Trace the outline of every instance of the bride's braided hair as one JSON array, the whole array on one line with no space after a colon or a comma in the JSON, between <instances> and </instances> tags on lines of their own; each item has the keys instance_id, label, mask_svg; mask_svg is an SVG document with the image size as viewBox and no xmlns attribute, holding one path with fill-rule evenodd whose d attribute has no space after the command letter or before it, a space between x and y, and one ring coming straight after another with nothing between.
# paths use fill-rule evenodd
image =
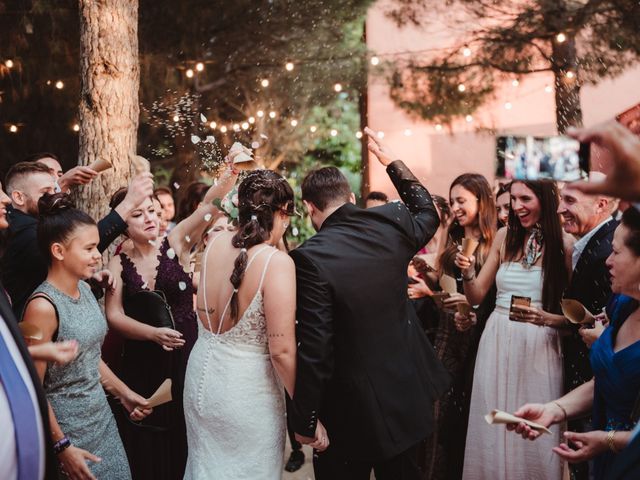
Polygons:
<instances>
[{"instance_id":1,"label":"bride's braided hair","mask_svg":"<svg viewBox=\"0 0 640 480\"><path fill-rule=\"evenodd\" d=\"M232 240L232 246L242 249L235 261L230 280L234 288L230 305L231 318L235 323L238 319L238 291L243 279L247 265L248 257L247 250L252 247L268 240L273 228L275 211L283 211L290 215L294 213L294 195L291 186L282 176L270 170L251 171L238 187L238 229Z\"/></svg>"}]
</instances>

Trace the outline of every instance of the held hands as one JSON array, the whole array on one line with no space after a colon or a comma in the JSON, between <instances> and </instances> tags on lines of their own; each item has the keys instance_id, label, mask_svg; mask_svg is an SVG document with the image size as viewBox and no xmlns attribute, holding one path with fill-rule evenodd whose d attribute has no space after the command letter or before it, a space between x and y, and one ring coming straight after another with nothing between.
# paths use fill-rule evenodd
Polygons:
<instances>
[{"instance_id":1,"label":"held hands","mask_svg":"<svg viewBox=\"0 0 640 480\"><path fill-rule=\"evenodd\" d=\"M296 433L295 436L296 440L303 444L311 446L314 449L321 452L327 449L330 443L326 430L322 423L318 420L317 424L314 438L303 436Z\"/></svg>"},{"instance_id":2,"label":"held hands","mask_svg":"<svg viewBox=\"0 0 640 480\"><path fill-rule=\"evenodd\" d=\"M566 443L562 443L557 447L552 450L562 458L570 463L577 463L587 461L608 450L607 437L607 432L601 431L591 431L586 433L564 432Z\"/></svg>"},{"instance_id":3,"label":"held hands","mask_svg":"<svg viewBox=\"0 0 640 480\"><path fill-rule=\"evenodd\" d=\"M162 346L164 350L171 351L175 349L180 348L185 345L185 341L182 337L183 335L179 332L170 328L164 327L160 327L154 329L152 340Z\"/></svg>"},{"instance_id":4,"label":"held hands","mask_svg":"<svg viewBox=\"0 0 640 480\"><path fill-rule=\"evenodd\" d=\"M374 131L367 126L364 130L368 137L368 143L367 145L369 152L373 154L380 162L385 167L397 159L393 153L388 146L382 143L377 137Z\"/></svg>"},{"instance_id":5,"label":"held hands","mask_svg":"<svg viewBox=\"0 0 640 480\"><path fill-rule=\"evenodd\" d=\"M558 405L554 402L545 404L527 404L519 408L513 415L542 425L548 427L553 424L558 423L564 420L564 413ZM515 425L507 425L507 429L521 435L523 439L536 440L542 433L535 430L523 423Z\"/></svg>"},{"instance_id":6,"label":"held hands","mask_svg":"<svg viewBox=\"0 0 640 480\"><path fill-rule=\"evenodd\" d=\"M129 389L124 396L120 399L122 404L129 414L131 419L135 421L141 421L153 411L153 409L149 407L149 403L146 399Z\"/></svg>"},{"instance_id":7,"label":"held hands","mask_svg":"<svg viewBox=\"0 0 640 480\"><path fill-rule=\"evenodd\" d=\"M58 457L60 464L60 468L67 477L72 480L96 480L87 465L87 460L93 462L101 462L101 458L94 455L83 449L71 445L59 454Z\"/></svg>"}]
</instances>

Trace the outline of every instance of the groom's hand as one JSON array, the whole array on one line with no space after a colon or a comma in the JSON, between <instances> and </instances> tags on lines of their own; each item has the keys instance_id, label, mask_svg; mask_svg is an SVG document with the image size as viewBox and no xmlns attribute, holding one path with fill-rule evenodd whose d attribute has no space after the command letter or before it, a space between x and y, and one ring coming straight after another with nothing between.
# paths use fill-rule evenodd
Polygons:
<instances>
[{"instance_id":1,"label":"groom's hand","mask_svg":"<svg viewBox=\"0 0 640 480\"><path fill-rule=\"evenodd\" d=\"M323 425L319 420L316 427L315 438L300 435L297 433L295 433L295 437L297 441L303 444L311 446L315 450L321 452L327 449L329 445L329 439L326 430Z\"/></svg>"}]
</instances>

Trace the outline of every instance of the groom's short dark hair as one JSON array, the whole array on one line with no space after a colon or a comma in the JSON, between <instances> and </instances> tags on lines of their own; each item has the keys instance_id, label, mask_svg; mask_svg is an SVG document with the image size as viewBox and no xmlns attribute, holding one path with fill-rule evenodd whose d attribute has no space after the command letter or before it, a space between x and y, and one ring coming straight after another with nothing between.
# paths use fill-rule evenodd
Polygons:
<instances>
[{"instance_id":1,"label":"groom's short dark hair","mask_svg":"<svg viewBox=\"0 0 640 480\"><path fill-rule=\"evenodd\" d=\"M348 202L351 195L351 189L347 179L344 175L338 168L331 166L311 171L304 179L301 186L302 194L302 199L315 205L319 210L324 211L327 207Z\"/></svg>"}]
</instances>

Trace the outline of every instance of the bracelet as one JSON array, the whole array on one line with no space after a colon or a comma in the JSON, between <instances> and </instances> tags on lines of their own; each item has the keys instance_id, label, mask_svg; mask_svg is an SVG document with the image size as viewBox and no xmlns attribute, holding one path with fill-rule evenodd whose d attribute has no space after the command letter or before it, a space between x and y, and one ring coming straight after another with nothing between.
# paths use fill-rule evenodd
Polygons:
<instances>
[{"instance_id":1,"label":"bracelet","mask_svg":"<svg viewBox=\"0 0 640 480\"><path fill-rule=\"evenodd\" d=\"M69 439L65 436L53 445L53 448L56 455L58 455L71 446L71 443Z\"/></svg>"},{"instance_id":2,"label":"bracelet","mask_svg":"<svg viewBox=\"0 0 640 480\"><path fill-rule=\"evenodd\" d=\"M614 436L616 432L615 430L612 430L608 432L606 439L609 450L616 454L618 453L618 451L614 443Z\"/></svg>"},{"instance_id":3,"label":"bracelet","mask_svg":"<svg viewBox=\"0 0 640 480\"><path fill-rule=\"evenodd\" d=\"M566 421L568 417L566 409L560 404L556 401L552 402L552 403L559 407L562 411L564 415L562 422Z\"/></svg>"}]
</instances>

